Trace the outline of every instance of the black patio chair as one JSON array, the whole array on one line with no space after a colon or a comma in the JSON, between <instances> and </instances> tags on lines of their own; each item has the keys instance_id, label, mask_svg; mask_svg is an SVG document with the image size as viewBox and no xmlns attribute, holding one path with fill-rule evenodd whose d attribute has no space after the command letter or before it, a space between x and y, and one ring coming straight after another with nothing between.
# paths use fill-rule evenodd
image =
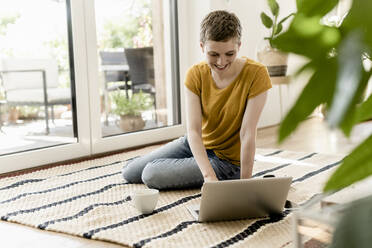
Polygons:
<instances>
[{"instance_id":1,"label":"black patio chair","mask_svg":"<svg viewBox=\"0 0 372 248\"><path fill-rule=\"evenodd\" d=\"M156 111L155 82L154 66L154 62L153 47L144 47L142 48L125 48L125 54L129 67L129 72L131 84L131 89L132 93L137 93L141 91L145 93L149 93L153 98L155 111ZM156 113L155 115L155 121L156 119Z\"/></svg>"}]
</instances>

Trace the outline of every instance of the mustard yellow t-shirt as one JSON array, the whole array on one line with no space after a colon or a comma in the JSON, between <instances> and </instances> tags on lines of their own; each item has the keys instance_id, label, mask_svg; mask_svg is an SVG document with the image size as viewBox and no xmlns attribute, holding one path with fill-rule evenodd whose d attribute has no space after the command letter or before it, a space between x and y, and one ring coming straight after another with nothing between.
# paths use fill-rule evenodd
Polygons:
<instances>
[{"instance_id":1,"label":"mustard yellow t-shirt","mask_svg":"<svg viewBox=\"0 0 372 248\"><path fill-rule=\"evenodd\" d=\"M193 66L188 70L185 81L186 87L200 97L202 112L202 137L205 147L214 151L219 158L226 160L236 165L240 165L240 149L241 145L240 138L240 130L246 105L248 99L256 96L272 87L271 82L266 67L258 62L246 58L245 65L236 79L225 88L219 89L216 85L212 77L210 68L206 62L202 62Z\"/></svg>"}]
</instances>

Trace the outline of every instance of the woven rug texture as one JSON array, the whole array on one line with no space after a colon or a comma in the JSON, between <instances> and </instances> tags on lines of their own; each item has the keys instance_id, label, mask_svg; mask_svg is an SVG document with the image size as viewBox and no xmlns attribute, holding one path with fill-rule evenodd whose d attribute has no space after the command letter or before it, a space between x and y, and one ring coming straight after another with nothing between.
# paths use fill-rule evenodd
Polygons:
<instances>
[{"instance_id":1,"label":"woven rug texture","mask_svg":"<svg viewBox=\"0 0 372 248\"><path fill-rule=\"evenodd\" d=\"M140 214L130 203L130 194L134 189L146 188L141 184L129 184L124 181L121 175L121 171L127 160L136 156L148 153L158 146L154 146L135 151L118 154L98 159L60 166L8 178L0 179L0 216L2 220L18 223L45 230L60 232L87 238L108 241L131 247L251 247L259 248L285 247L292 242L292 227L291 212L287 210L283 212L283 217L253 219L207 223L200 223L194 220L186 208L190 204L200 203L200 189L161 191L158 203L154 213L147 215ZM321 191L322 187L332 171L336 168L342 159L342 155L329 155L314 153L295 152L270 149L257 149L253 173L254 177L261 177L266 174L273 174L277 176L292 176L293 180L288 199L298 204L302 204Z\"/></svg>"}]
</instances>

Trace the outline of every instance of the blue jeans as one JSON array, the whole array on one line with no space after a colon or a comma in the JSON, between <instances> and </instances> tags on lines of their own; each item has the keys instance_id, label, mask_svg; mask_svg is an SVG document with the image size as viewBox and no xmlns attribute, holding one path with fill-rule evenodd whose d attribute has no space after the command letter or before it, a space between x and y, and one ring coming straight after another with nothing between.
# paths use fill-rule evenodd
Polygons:
<instances>
[{"instance_id":1,"label":"blue jeans","mask_svg":"<svg viewBox=\"0 0 372 248\"><path fill-rule=\"evenodd\" d=\"M167 144L148 154L137 158L127 163L127 165L123 167L122 173L125 180L131 183L145 183L149 188L164 189L175 189L186 188L201 187L204 181L202 174L193 156L186 136L184 136ZM207 150L207 154L210 162L219 180L238 179L240 178L240 166L235 165L225 160L218 158L212 150Z\"/></svg>"}]
</instances>

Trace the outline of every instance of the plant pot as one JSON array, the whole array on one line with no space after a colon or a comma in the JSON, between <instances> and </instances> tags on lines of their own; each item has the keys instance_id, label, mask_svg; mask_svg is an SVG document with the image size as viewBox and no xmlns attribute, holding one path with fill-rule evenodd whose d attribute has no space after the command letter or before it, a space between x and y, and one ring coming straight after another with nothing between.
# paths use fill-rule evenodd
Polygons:
<instances>
[{"instance_id":1,"label":"plant pot","mask_svg":"<svg viewBox=\"0 0 372 248\"><path fill-rule=\"evenodd\" d=\"M29 121L38 119L38 113L29 113L31 114L24 115L20 114L18 117L18 119L26 121Z\"/></svg>"},{"instance_id":2,"label":"plant pot","mask_svg":"<svg viewBox=\"0 0 372 248\"><path fill-rule=\"evenodd\" d=\"M267 67L270 77L282 77L286 76L287 71L288 59L288 54L282 52L276 49L269 46L265 46L262 50L258 51L257 55L259 62L267 66Z\"/></svg>"},{"instance_id":3,"label":"plant pot","mask_svg":"<svg viewBox=\"0 0 372 248\"><path fill-rule=\"evenodd\" d=\"M8 122L11 123L16 123L19 118L19 113L18 109L14 107L10 107L8 110Z\"/></svg>"},{"instance_id":4,"label":"plant pot","mask_svg":"<svg viewBox=\"0 0 372 248\"><path fill-rule=\"evenodd\" d=\"M129 115L121 115L120 118L119 127L125 132L129 132L134 131L141 130L143 129L145 125L145 121L143 120L141 116Z\"/></svg>"}]
</instances>

